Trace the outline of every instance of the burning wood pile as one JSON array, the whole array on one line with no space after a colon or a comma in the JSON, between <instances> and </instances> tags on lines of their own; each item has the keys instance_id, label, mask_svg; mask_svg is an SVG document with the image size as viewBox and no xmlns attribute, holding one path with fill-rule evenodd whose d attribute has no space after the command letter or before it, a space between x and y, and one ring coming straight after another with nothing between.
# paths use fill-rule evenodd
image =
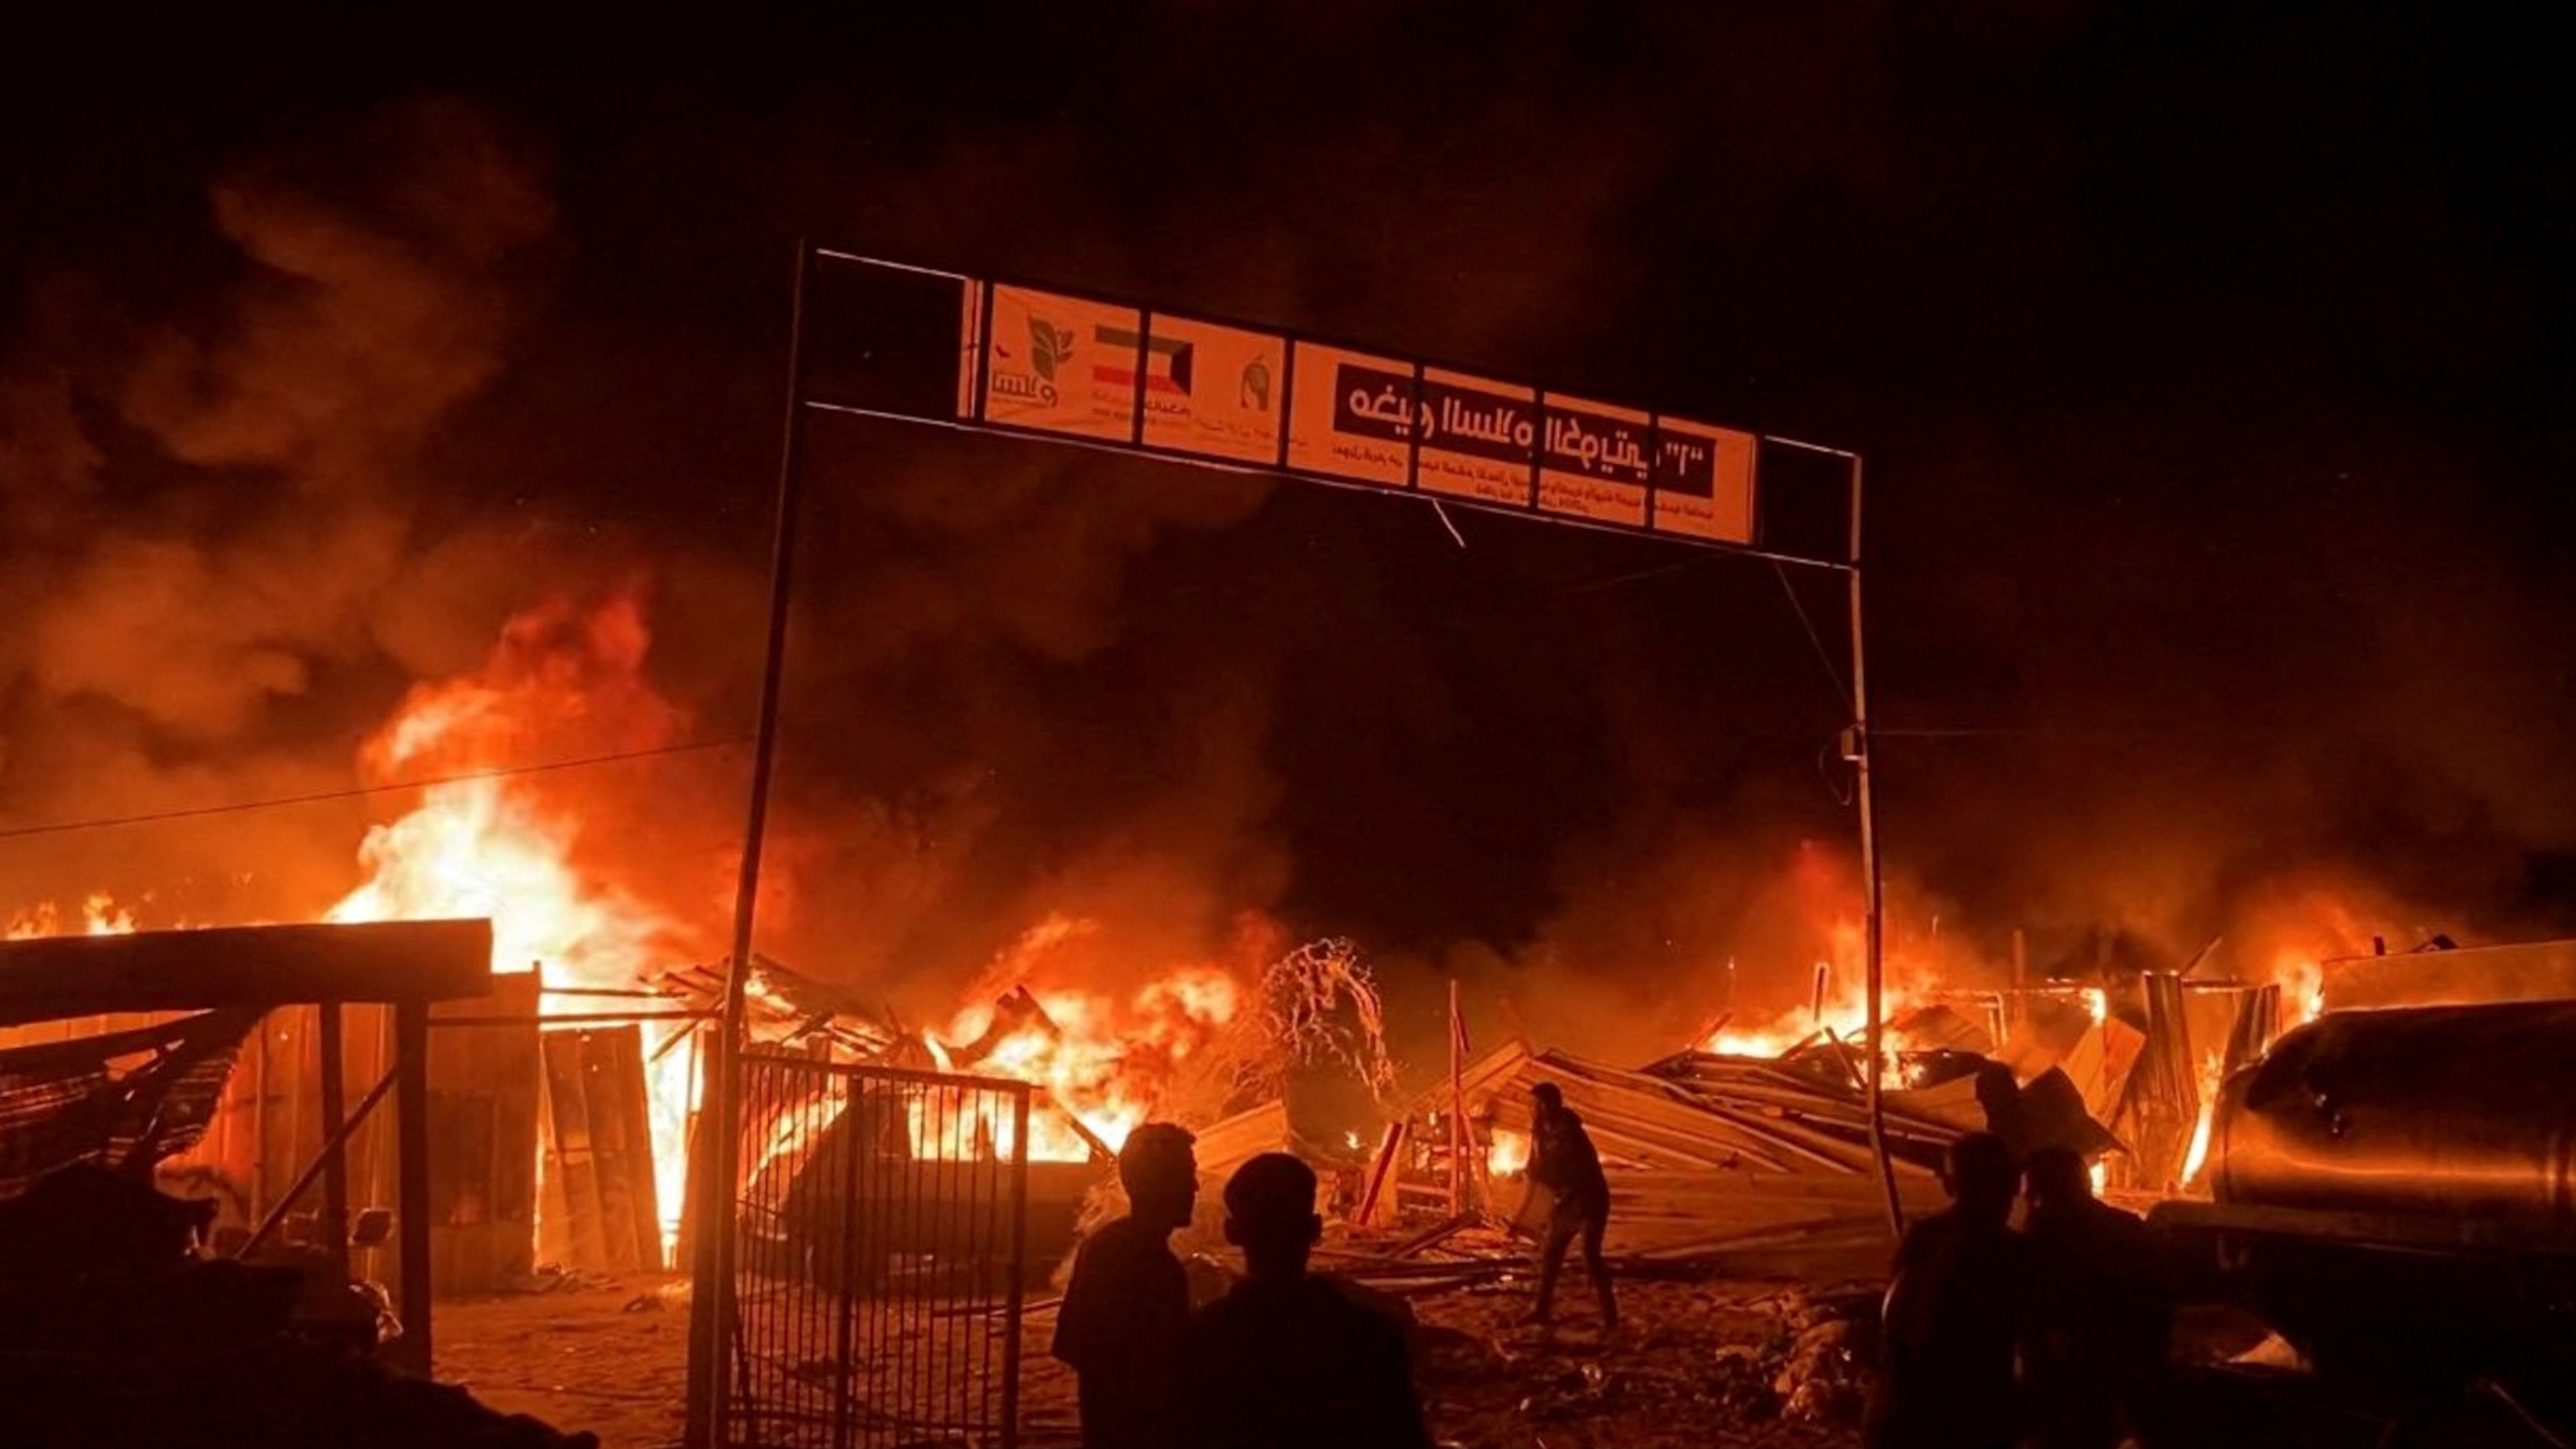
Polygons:
<instances>
[{"instance_id":1,"label":"burning wood pile","mask_svg":"<svg viewBox=\"0 0 2576 1449\"><path fill-rule=\"evenodd\" d=\"M1460 1069L1454 1081L1422 1095L1386 1133L1359 1194L1355 1218L1371 1227L1440 1220L1521 1228L1534 1087L1551 1083L1586 1124L1613 1186L1608 1249L1633 1266L1708 1264L1745 1272L1799 1274L1875 1271L1888 1247L1884 1197L1869 1139L1864 1050L1821 1024L1800 1038L1749 1037L1713 1022L1698 1046L1630 1069L1516 1042ZM2048 990L1924 1002L1890 1015L1883 1127L1899 1200L1910 1214L1942 1205L1936 1167L1947 1144L1967 1131L1994 1131L2023 1152L2063 1145L2099 1162L2129 1148L2104 1122L2144 1116L2139 1060L2190 1060L2187 1048L2148 1053L2147 1036L2110 1014L2101 991ZM1457 1263L1493 1250L1455 1238L1435 1256Z\"/></svg>"}]
</instances>

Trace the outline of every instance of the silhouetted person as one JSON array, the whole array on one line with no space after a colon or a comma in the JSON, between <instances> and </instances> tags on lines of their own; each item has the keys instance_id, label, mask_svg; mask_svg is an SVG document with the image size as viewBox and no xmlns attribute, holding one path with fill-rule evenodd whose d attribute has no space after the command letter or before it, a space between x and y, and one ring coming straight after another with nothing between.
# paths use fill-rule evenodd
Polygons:
<instances>
[{"instance_id":1,"label":"silhouetted person","mask_svg":"<svg viewBox=\"0 0 2576 1449\"><path fill-rule=\"evenodd\" d=\"M1129 1214L1094 1231L1079 1248L1058 1320L1051 1351L1076 1373L1084 1449L1182 1449L1179 1361L1191 1311L1185 1270L1168 1245L1169 1234L1190 1222L1198 1188L1192 1135L1175 1124L1147 1123L1133 1130L1119 1153L1119 1174L1129 1200Z\"/></svg>"},{"instance_id":2,"label":"silhouetted person","mask_svg":"<svg viewBox=\"0 0 2576 1449\"><path fill-rule=\"evenodd\" d=\"M1560 1087L1544 1082L1533 1087L1533 1143L1528 1175L1532 1183L1549 1191L1553 1201L1539 1249L1537 1290L1529 1320L1543 1324L1551 1320L1555 1287L1565 1251L1579 1237L1585 1268L1595 1292L1605 1330L1617 1326L1616 1298L1602 1251L1610 1203L1609 1187L1595 1147L1577 1114L1564 1105Z\"/></svg>"},{"instance_id":3,"label":"silhouetted person","mask_svg":"<svg viewBox=\"0 0 2576 1449\"><path fill-rule=\"evenodd\" d=\"M1429 1449L1429 1438L1414 1388L1403 1328L1391 1318L1356 1302L1331 1280L1306 1273L1308 1254L1321 1233L1315 1173L1294 1156L1272 1152L1254 1158L1237 1171L1225 1189L1226 1235L1244 1253L1247 1275L1225 1298L1199 1311L1190 1327L1183 1364L1186 1404L1184 1440L1190 1449Z\"/></svg>"},{"instance_id":4,"label":"silhouetted person","mask_svg":"<svg viewBox=\"0 0 2576 1449\"><path fill-rule=\"evenodd\" d=\"M2053 1147L2035 1152L2027 1166L2027 1235L2032 1266L2034 1316L2025 1351L2037 1449L2106 1449L2139 1432L2140 1419L2152 1417L2149 1397L2168 1356L2173 1310L2158 1243L2140 1217L2095 1200L2086 1163L2073 1149Z\"/></svg>"},{"instance_id":5,"label":"silhouetted person","mask_svg":"<svg viewBox=\"0 0 2576 1449\"><path fill-rule=\"evenodd\" d=\"M2007 1225L2020 1178L2006 1143L1992 1134L1973 1133L1956 1140L1947 1155L1943 1177L1954 1205L1913 1223L1899 1247L1885 1304L1881 1370L1874 1387L1865 1440L1871 1449L2011 1449L2019 1427L2014 1353L2025 1318L2022 1302L2028 1277L2028 1244Z\"/></svg>"}]
</instances>

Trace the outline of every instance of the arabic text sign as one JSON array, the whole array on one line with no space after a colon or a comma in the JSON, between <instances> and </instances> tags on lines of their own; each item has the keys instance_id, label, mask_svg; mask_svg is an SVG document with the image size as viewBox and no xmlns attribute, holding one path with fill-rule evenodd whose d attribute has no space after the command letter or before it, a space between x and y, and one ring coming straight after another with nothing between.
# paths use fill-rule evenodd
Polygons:
<instances>
[{"instance_id":1,"label":"arabic text sign","mask_svg":"<svg viewBox=\"0 0 2576 1449\"><path fill-rule=\"evenodd\" d=\"M1653 471L1653 508L1650 526L1655 531L1733 542L1749 542L1753 531L1754 438L1748 434L1660 417L1656 421L1656 449Z\"/></svg>"},{"instance_id":2,"label":"arabic text sign","mask_svg":"<svg viewBox=\"0 0 2576 1449\"><path fill-rule=\"evenodd\" d=\"M968 282L959 416L1007 426L1138 446L1149 452L1241 463L1717 542L1751 544L1755 533L1755 435L1338 346L1018 286Z\"/></svg>"},{"instance_id":3,"label":"arabic text sign","mask_svg":"<svg viewBox=\"0 0 2576 1449\"><path fill-rule=\"evenodd\" d=\"M1533 462L1538 422L1535 389L1427 368L1424 374L1420 410L1422 436L1417 474L1420 489L1514 507L1530 507L1535 481Z\"/></svg>"},{"instance_id":4,"label":"arabic text sign","mask_svg":"<svg viewBox=\"0 0 2576 1449\"><path fill-rule=\"evenodd\" d=\"M1546 400L1542 434L1539 506L1543 511L1641 527L1647 522L1647 498L1653 442L1652 416L1646 413L1551 393Z\"/></svg>"},{"instance_id":5,"label":"arabic text sign","mask_svg":"<svg viewBox=\"0 0 2576 1449\"><path fill-rule=\"evenodd\" d=\"M1286 464L1293 470L1402 488L1409 487L1418 396L1412 364L1300 341L1293 346L1290 384L1292 397Z\"/></svg>"},{"instance_id":6,"label":"arabic text sign","mask_svg":"<svg viewBox=\"0 0 2576 1449\"><path fill-rule=\"evenodd\" d=\"M1246 330L1156 313L1148 318L1149 369L1141 398L1144 411L1142 440L1148 448L1267 464L1277 462L1280 455L1282 386L1287 368L1285 339Z\"/></svg>"}]
</instances>

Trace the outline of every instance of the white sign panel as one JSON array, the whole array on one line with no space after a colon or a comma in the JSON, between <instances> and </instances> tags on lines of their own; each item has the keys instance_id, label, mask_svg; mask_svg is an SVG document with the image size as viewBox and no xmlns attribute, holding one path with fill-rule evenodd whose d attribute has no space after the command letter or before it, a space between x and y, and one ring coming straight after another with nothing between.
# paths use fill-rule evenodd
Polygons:
<instances>
[{"instance_id":1,"label":"white sign panel","mask_svg":"<svg viewBox=\"0 0 2576 1449\"><path fill-rule=\"evenodd\" d=\"M1755 435L1658 416L1655 421L1657 446L1653 471L1651 528L1657 532L1749 545L1753 537Z\"/></svg>"},{"instance_id":2,"label":"white sign panel","mask_svg":"<svg viewBox=\"0 0 2576 1449\"><path fill-rule=\"evenodd\" d=\"M984 418L992 423L1123 442L1134 436L1136 344L1142 314L1137 310L1013 286L992 288L990 349L985 372Z\"/></svg>"},{"instance_id":3,"label":"white sign panel","mask_svg":"<svg viewBox=\"0 0 2576 1449\"><path fill-rule=\"evenodd\" d=\"M1148 322L1144 441L1150 448L1274 465L1280 457L1286 340L1252 331L1155 313Z\"/></svg>"},{"instance_id":4,"label":"white sign panel","mask_svg":"<svg viewBox=\"0 0 2576 1449\"><path fill-rule=\"evenodd\" d=\"M1756 535L1756 435L1267 331L1034 289L959 279L963 300L958 398L961 418L1142 448L1148 452L1285 470L1721 544L1752 546Z\"/></svg>"},{"instance_id":5,"label":"white sign panel","mask_svg":"<svg viewBox=\"0 0 2576 1449\"><path fill-rule=\"evenodd\" d=\"M1652 455L1652 419L1648 413L1551 393L1543 401L1539 506L1542 511L1631 526L1645 524Z\"/></svg>"},{"instance_id":6,"label":"white sign panel","mask_svg":"<svg viewBox=\"0 0 2576 1449\"><path fill-rule=\"evenodd\" d=\"M1532 503L1537 422L1536 392L1532 388L1433 369L1424 372L1420 411L1422 442L1417 468L1419 488L1506 506L1528 508Z\"/></svg>"},{"instance_id":7,"label":"white sign panel","mask_svg":"<svg viewBox=\"0 0 2576 1449\"><path fill-rule=\"evenodd\" d=\"M1412 473L1411 446L1418 402L1412 365L1372 355L1300 341L1294 345L1294 389L1289 421L1288 466L1294 470L1405 488Z\"/></svg>"}]
</instances>

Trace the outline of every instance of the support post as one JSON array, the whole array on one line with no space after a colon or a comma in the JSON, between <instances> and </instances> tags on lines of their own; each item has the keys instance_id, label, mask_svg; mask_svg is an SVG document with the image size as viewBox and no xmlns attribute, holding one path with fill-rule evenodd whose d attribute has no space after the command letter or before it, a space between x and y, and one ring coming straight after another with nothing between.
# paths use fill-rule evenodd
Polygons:
<instances>
[{"instance_id":1,"label":"support post","mask_svg":"<svg viewBox=\"0 0 2576 1449\"><path fill-rule=\"evenodd\" d=\"M389 1071L359 1102L353 1114L324 1146L323 1150L264 1212L233 1256L238 1259L251 1258L283 1223L292 1206L323 1170L334 1150L342 1149L381 1101L399 1082L399 1068Z\"/></svg>"},{"instance_id":2,"label":"support post","mask_svg":"<svg viewBox=\"0 0 2576 1449\"><path fill-rule=\"evenodd\" d=\"M321 1111L327 1148L324 1167L324 1212L322 1230L333 1263L343 1282L350 1277L347 1155L343 1008L336 1000L317 1004Z\"/></svg>"},{"instance_id":3,"label":"support post","mask_svg":"<svg viewBox=\"0 0 2576 1449\"><path fill-rule=\"evenodd\" d=\"M1448 1211L1453 1218L1465 1211L1468 1140L1463 1109L1463 1024L1458 980L1454 976L1448 981L1449 1073L1451 1092L1449 1114L1450 1162Z\"/></svg>"},{"instance_id":4,"label":"support post","mask_svg":"<svg viewBox=\"0 0 2576 1449\"><path fill-rule=\"evenodd\" d=\"M428 1060L428 1004L409 999L394 1005L396 1094L400 1201L398 1223L400 1270L399 1313L404 1333L394 1346L397 1364L425 1377L432 1369L431 1305L432 1298Z\"/></svg>"},{"instance_id":5,"label":"support post","mask_svg":"<svg viewBox=\"0 0 2576 1449\"><path fill-rule=\"evenodd\" d=\"M735 1285L734 1196L739 1170L740 1059L766 819L776 752L798 504L804 462L805 300L815 259L811 243L799 238L794 269L780 473L773 532L769 616L746 820L720 1023L708 1050L698 1173L688 1396L684 1440L689 1449L714 1449L726 1418L727 1364Z\"/></svg>"},{"instance_id":6,"label":"support post","mask_svg":"<svg viewBox=\"0 0 2576 1449\"><path fill-rule=\"evenodd\" d=\"M1014 1129L1012 1138L1008 1264L1009 1284L1005 1321L1003 1384L1001 1390L1001 1449L1016 1449L1019 1443L1021 1364L1023 1353L1025 1284L1027 1280L1028 1154L1031 1091L1024 1089L1012 1094Z\"/></svg>"},{"instance_id":7,"label":"support post","mask_svg":"<svg viewBox=\"0 0 2576 1449\"><path fill-rule=\"evenodd\" d=\"M1866 1101L1869 1140L1892 1234L1901 1241L1906 1225L1886 1140L1883 1097L1884 905L1873 787L1873 751L1868 714L1862 567L1862 461L1856 454L1850 459L1848 585L1852 675L1853 757L1856 774L1856 801L1865 893Z\"/></svg>"}]
</instances>

